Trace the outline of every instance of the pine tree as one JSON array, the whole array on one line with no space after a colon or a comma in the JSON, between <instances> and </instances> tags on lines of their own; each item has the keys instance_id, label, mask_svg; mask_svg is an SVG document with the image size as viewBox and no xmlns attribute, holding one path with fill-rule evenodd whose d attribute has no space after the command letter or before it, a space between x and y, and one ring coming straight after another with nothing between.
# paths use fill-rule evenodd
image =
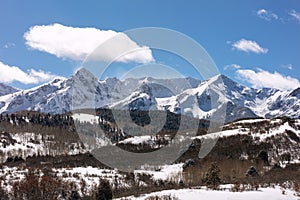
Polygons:
<instances>
[{"instance_id":1,"label":"pine tree","mask_svg":"<svg viewBox=\"0 0 300 200\"><path fill-rule=\"evenodd\" d=\"M218 188L221 183L220 173L221 171L217 165L216 163L212 163L210 167L206 173L204 179L203 177L203 181L207 187L214 190L218 189Z\"/></svg>"},{"instance_id":2,"label":"pine tree","mask_svg":"<svg viewBox=\"0 0 300 200\"><path fill-rule=\"evenodd\" d=\"M95 199L98 200L111 200L113 196L111 187L109 181L105 180L101 180L96 192L95 193Z\"/></svg>"}]
</instances>

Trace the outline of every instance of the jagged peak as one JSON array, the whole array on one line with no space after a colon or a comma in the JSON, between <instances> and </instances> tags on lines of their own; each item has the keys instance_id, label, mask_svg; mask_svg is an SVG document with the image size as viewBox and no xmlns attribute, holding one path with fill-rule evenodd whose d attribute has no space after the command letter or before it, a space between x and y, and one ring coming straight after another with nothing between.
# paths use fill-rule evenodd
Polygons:
<instances>
[{"instance_id":1,"label":"jagged peak","mask_svg":"<svg viewBox=\"0 0 300 200\"><path fill-rule=\"evenodd\" d=\"M240 86L240 84L226 76L227 75L219 74L215 76L207 80L209 80L215 82L215 81L217 82L221 81L222 82L226 85L235 85Z\"/></svg>"},{"instance_id":2,"label":"jagged peak","mask_svg":"<svg viewBox=\"0 0 300 200\"><path fill-rule=\"evenodd\" d=\"M90 72L90 71L84 68L79 68L72 77L88 76L94 75Z\"/></svg>"},{"instance_id":3,"label":"jagged peak","mask_svg":"<svg viewBox=\"0 0 300 200\"><path fill-rule=\"evenodd\" d=\"M291 96L296 97L300 97L300 87L299 87L295 89L288 95Z\"/></svg>"},{"instance_id":4,"label":"jagged peak","mask_svg":"<svg viewBox=\"0 0 300 200\"><path fill-rule=\"evenodd\" d=\"M107 84L113 86L119 83L120 81L118 78L114 77L109 77L105 78L105 80L99 80L99 82L103 84Z\"/></svg>"},{"instance_id":5,"label":"jagged peak","mask_svg":"<svg viewBox=\"0 0 300 200\"><path fill-rule=\"evenodd\" d=\"M74 75L70 78L70 80L75 82L76 83L81 83L79 84L86 83L94 83L99 82L99 80L93 73L88 70L84 68L79 68L81 69L78 69Z\"/></svg>"}]
</instances>

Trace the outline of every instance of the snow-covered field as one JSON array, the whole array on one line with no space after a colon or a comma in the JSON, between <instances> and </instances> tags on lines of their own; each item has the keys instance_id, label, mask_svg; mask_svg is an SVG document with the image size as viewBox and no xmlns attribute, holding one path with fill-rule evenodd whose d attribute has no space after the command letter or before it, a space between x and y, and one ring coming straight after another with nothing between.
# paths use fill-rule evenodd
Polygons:
<instances>
[{"instance_id":1,"label":"snow-covered field","mask_svg":"<svg viewBox=\"0 0 300 200\"><path fill-rule=\"evenodd\" d=\"M139 173L142 174L142 173L151 175L154 181L155 180L167 180L177 182L179 181L181 176L182 176L182 172L183 168L182 169L183 164L174 164L172 165L165 165L157 167L154 168L150 166L146 166L142 167L143 169L134 171L135 174Z\"/></svg>"},{"instance_id":2,"label":"snow-covered field","mask_svg":"<svg viewBox=\"0 0 300 200\"><path fill-rule=\"evenodd\" d=\"M160 197L165 196L170 196L175 199L182 200L299 200L300 197L295 196L295 192L291 190L280 188L278 185L274 188L260 188L256 191L234 192L229 191L229 189L221 191L216 191L208 190L204 188L198 189L188 189L172 190L168 190L142 195L138 197L131 196L124 198L120 198L119 200L125 199L136 200L143 200L150 197L156 196Z\"/></svg>"},{"instance_id":3,"label":"snow-covered field","mask_svg":"<svg viewBox=\"0 0 300 200\"><path fill-rule=\"evenodd\" d=\"M87 167L63 168L57 169L52 169L59 177L63 177L64 180L74 182L78 184L84 180L88 191L92 189L99 184L100 180L103 179L107 180L115 187L116 182L118 182L120 186L124 187L128 187L129 186L124 183L124 175L119 173L117 170L103 169L89 166Z\"/></svg>"}]
</instances>

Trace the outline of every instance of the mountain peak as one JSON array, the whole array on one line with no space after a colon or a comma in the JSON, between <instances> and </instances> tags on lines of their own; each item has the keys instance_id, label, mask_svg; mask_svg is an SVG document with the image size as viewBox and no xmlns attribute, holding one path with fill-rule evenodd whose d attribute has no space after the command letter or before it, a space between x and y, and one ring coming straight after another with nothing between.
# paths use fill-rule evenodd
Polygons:
<instances>
[{"instance_id":1,"label":"mountain peak","mask_svg":"<svg viewBox=\"0 0 300 200\"><path fill-rule=\"evenodd\" d=\"M76 71L76 72L73 76L73 77L88 76L94 75L91 73L91 72L84 68L81 68Z\"/></svg>"},{"instance_id":2,"label":"mountain peak","mask_svg":"<svg viewBox=\"0 0 300 200\"><path fill-rule=\"evenodd\" d=\"M298 89L293 90L290 94L290 96L296 97L300 98L300 87L296 88Z\"/></svg>"},{"instance_id":3,"label":"mountain peak","mask_svg":"<svg viewBox=\"0 0 300 200\"><path fill-rule=\"evenodd\" d=\"M226 85L240 85L240 84L226 76L222 74L219 74L209 79L210 80L217 81L221 81Z\"/></svg>"},{"instance_id":4,"label":"mountain peak","mask_svg":"<svg viewBox=\"0 0 300 200\"><path fill-rule=\"evenodd\" d=\"M76 71L76 72L71 78L71 80L75 81L77 83L85 84L94 83L99 81L97 77L93 76L95 75L91 73L91 72L84 68L80 68L80 69Z\"/></svg>"}]
</instances>

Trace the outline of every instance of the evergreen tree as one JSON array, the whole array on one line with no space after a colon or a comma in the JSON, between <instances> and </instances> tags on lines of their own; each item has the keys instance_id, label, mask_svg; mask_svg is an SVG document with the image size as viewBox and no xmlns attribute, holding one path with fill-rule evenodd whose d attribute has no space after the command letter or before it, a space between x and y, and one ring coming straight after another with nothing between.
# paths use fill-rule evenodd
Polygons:
<instances>
[{"instance_id":1,"label":"evergreen tree","mask_svg":"<svg viewBox=\"0 0 300 200\"><path fill-rule=\"evenodd\" d=\"M203 177L203 181L207 187L214 190L218 189L218 188L221 183L220 173L221 171L217 165L216 163L212 163L210 167L206 173L204 179Z\"/></svg>"},{"instance_id":2,"label":"evergreen tree","mask_svg":"<svg viewBox=\"0 0 300 200\"><path fill-rule=\"evenodd\" d=\"M109 181L105 180L101 180L96 192L95 193L95 199L98 200L111 200L113 196L111 186L110 187Z\"/></svg>"}]
</instances>

